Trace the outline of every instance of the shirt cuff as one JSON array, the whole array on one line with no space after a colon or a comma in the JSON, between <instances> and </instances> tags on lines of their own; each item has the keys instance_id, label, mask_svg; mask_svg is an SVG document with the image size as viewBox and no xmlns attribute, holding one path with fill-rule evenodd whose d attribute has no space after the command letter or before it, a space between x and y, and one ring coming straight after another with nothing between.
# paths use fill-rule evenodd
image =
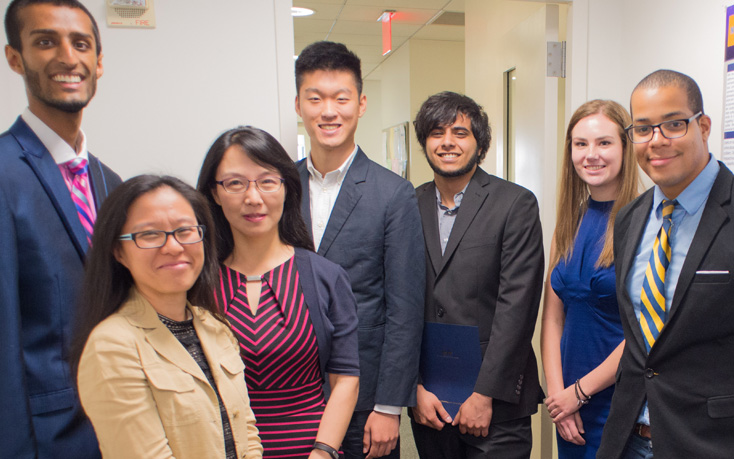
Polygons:
<instances>
[{"instance_id":1,"label":"shirt cuff","mask_svg":"<svg viewBox=\"0 0 734 459\"><path fill-rule=\"evenodd\" d=\"M375 404L374 409L374 411L386 414L395 415L400 415L402 411L402 407L398 406L383 405L379 404Z\"/></svg>"}]
</instances>

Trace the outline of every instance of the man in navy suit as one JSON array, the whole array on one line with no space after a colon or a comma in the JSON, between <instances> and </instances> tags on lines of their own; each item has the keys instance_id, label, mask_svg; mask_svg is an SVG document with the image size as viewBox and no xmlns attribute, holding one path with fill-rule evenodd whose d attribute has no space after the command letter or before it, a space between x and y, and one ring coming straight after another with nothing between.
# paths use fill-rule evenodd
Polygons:
<instances>
[{"instance_id":1,"label":"man in navy suit","mask_svg":"<svg viewBox=\"0 0 734 459\"><path fill-rule=\"evenodd\" d=\"M626 342L616 377L615 390L597 457L604 458L685 458L731 458L734 451L734 284L734 175L708 151L712 120L705 114L701 92L695 81L686 75L670 70L659 70L647 76L635 87L630 100L632 125L625 130L633 144L639 165L656 185L621 210L615 219L614 238L617 294ZM655 271L650 265L654 258Z\"/></svg>"},{"instance_id":2,"label":"man in navy suit","mask_svg":"<svg viewBox=\"0 0 734 459\"><path fill-rule=\"evenodd\" d=\"M83 226L81 214L93 221L97 209L109 191L120 183L120 178L86 151L86 136L80 129L83 109L95 94L97 80L103 73L100 39L97 25L88 10L75 0L13 0L6 11L5 25L8 42L5 53L10 68L24 78L29 107L6 132L0 135L0 308L3 319L0 323L0 456L10 458L49 458L54 457L99 458L100 454L94 432L80 405L67 359L75 323L74 310L83 274L84 256L89 247L89 225ZM86 204L80 211L72 198L72 191ZM81 163L82 172L77 172L68 166L70 162Z\"/></svg>"},{"instance_id":3,"label":"man in navy suit","mask_svg":"<svg viewBox=\"0 0 734 459\"><path fill-rule=\"evenodd\" d=\"M358 305L360 372L360 390L358 402L343 444L343 450L347 458L399 457L398 439L400 407L414 405L423 317L423 304L425 281L423 240L420 217L413 187L409 182L370 160L356 144L354 138L358 122L366 108L366 97L362 92L361 64L359 58L340 43L318 42L305 47L296 62L296 108L310 137L311 149L309 157L299 163L303 193L302 212L319 254L342 266L349 275Z\"/></svg>"}]
</instances>

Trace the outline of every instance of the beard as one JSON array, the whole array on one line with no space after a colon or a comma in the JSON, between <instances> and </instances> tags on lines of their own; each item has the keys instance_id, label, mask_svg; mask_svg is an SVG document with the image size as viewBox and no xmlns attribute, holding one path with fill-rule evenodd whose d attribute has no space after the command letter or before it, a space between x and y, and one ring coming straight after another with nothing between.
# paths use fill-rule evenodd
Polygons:
<instances>
[{"instance_id":1,"label":"beard","mask_svg":"<svg viewBox=\"0 0 734 459\"><path fill-rule=\"evenodd\" d=\"M39 72L34 71L29 69L24 60L25 76L26 82L31 95L46 105L67 113L77 113L86 107L96 92L96 77L90 74L89 81L89 93L86 98L79 100L67 100L55 98L45 92L41 85Z\"/></svg>"},{"instance_id":2,"label":"beard","mask_svg":"<svg viewBox=\"0 0 734 459\"><path fill-rule=\"evenodd\" d=\"M430 159L426 153L426 158L428 163L431 168L437 175L447 178L453 178L463 176L473 171L473 170L479 163L479 157L478 150L477 148L465 166L457 170L451 171L446 171L442 169Z\"/></svg>"}]
</instances>

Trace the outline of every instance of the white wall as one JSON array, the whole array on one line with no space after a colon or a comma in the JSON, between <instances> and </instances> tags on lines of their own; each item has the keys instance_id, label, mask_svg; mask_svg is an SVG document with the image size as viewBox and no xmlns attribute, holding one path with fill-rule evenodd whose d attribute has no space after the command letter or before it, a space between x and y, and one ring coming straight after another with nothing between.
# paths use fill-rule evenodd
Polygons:
<instances>
[{"instance_id":1,"label":"white wall","mask_svg":"<svg viewBox=\"0 0 734 459\"><path fill-rule=\"evenodd\" d=\"M145 172L165 173L179 176L193 184L207 149L220 132L237 125L249 124L265 129L281 141L292 156L296 155L296 115L293 108L295 93L293 71L293 26L290 14L291 0L220 0L204 3L158 0L155 4L157 28L151 29L107 28L105 2L100 0L82 0L96 18L102 38L105 73L99 81L97 95L85 111L83 128L89 139L89 149L125 178ZM4 130L27 105L22 79L5 65L0 66L0 130ZM3 17L10 0L0 0Z\"/></svg>"},{"instance_id":2,"label":"white wall","mask_svg":"<svg viewBox=\"0 0 734 459\"><path fill-rule=\"evenodd\" d=\"M570 85L568 89L566 119L570 118L574 109L587 100L597 98L613 99L628 107L630 94L634 87L644 76L657 69L666 68L682 72L696 80L702 90L705 110L712 117L713 125L709 148L719 158L722 142L724 82L724 48L726 24L726 7L732 1L714 0L614 0L575 0L569 11Z\"/></svg>"}]
</instances>

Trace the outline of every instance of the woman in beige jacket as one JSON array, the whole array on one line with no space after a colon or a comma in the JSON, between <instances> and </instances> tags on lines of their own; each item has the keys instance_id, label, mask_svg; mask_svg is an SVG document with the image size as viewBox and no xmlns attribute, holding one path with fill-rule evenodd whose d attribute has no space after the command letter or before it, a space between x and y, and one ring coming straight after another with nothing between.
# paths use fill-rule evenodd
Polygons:
<instances>
[{"instance_id":1,"label":"woman in beige jacket","mask_svg":"<svg viewBox=\"0 0 734 459\"><path fill-rule=\"evenodd\" d=\"M78 383L80 398L96 432L103 458L262 458L262 451L244 380L244 366L237 350L236 341L215 305L212 294L218 270L211 220L206 202L191 187L172 177L138 176L121 185L108 197L99 213L87 265L87 273L73 358L78 364Z\"/></svg>"}]
</instances>

